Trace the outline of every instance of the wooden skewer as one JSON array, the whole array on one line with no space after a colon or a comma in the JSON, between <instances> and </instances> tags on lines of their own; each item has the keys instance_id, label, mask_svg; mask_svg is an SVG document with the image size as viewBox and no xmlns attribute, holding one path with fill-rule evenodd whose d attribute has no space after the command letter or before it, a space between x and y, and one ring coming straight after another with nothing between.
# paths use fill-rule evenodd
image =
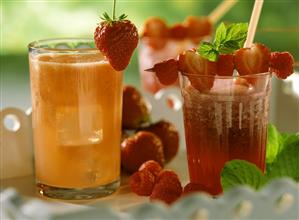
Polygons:
<instances>
[{"instance_id":1,"label":"wooden skewer","mask_svg":"<svg viewBox=\"0 0 299 220\"><path fill-rule=\"evenodd\" d=\"M208 17L211 23L215 24L218 21L224 16L227 12L228 11L239 1L237 0L225 0L220 4L210 13Z\"/></svg>"}]
</instances>

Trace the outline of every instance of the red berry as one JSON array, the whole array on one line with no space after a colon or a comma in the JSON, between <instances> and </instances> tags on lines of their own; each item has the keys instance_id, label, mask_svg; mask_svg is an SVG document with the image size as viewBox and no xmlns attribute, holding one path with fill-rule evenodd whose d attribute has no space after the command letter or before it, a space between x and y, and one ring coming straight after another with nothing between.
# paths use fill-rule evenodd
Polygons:
<instances>
[{"instance_id":1,"label":"red berry","mask_svg":"<svg viewBox=\"0 0 299 220\"><path fill-rule=\"evenodd\" d=\"M156 178L162 170L162 169L161 165L157 162L153 160L148 160L139 167L139 171L147 170L147 171L151 172L154 176Z\"/></svg>"},{"instance_id":2,"label":"red berry","mask_svg":"<svg viewBox=\"0 0 299 220\"><path fill-rule=\"evenodd\" d=\"M149 121L150 117L150 114L145 101L144 99L138 90L132 86L126 85L128 86L124 86L123 91L123 96L122 117L122 127L126 129L135 129L139 127L142 123Z\"/></svg>"},{"instance_id":3,"label":"red berry","mask_svg":"<svg viewBox=\"0 0 299 220\"><path fill-rule=\"evenodd\" d=\"M162 120L156 123L152 124L148 127L142 128L142 130L149 131L155 134L161 139L163 147L163 150L166 163L167 162L171 161L175 156L177 154L179 147L179 135L177 130L173 124L169 122Z\"/></svg>"},{"instance_id":4,"label":"red berry","mask_svg":"<svg viewBox=\"0 0 299 220\"><path fill-rule=\"evenodd\" d=\"M188 16L185 20L183 24L187 27L188 31L188 37L190 38L194 38L206 36L211 34L213 27L211 23L206 17Z\"/></svg>"},{"instance_id":5,"label":"red berry","mask_svg":"<svg viewBox=\"0 0 299 220\"><path fill-rule=\"evenodd\" d=\"M294 59L292 55L288 52L272 52L271 55L270 66L270 70L275 73L277 77L281 79L285 79L294 72L294 68L293 67L294 63Z\"/></svg>"},{"instance_id":6,"label":"red berry","mask_svg":"<svg viewBox=\"0 0 299 220\"><path fill-rule=\"evenodd\" d=\"M170 85L176 82L178 78L178 64L176 60L174 59L171 59L155 64L153 68L146 70L147 71L154 71L161 84L166 85Z\"/></svg>"},{"instance_id":7,"label":"red berry","mask_svg":"<svg viewBox=\"0 0 299 220\"><path fill-rule=\"evenodd\" d=\"M257 44L253 44L250 48L242 48L236 51L235 54L235 66L240 76L241 75L245 75L262 73L267 72L269 71L270 51L266 46L262 44L256 43Z\"/></svg>"},{"instance_id":8,"label":"red berry","mask_svg":"<svg viewBox=\"0 0 299 220\"><path fill-rule=\"evenodd\" d=\"M145 21L144 26L143 32L143 36L149 37L153 37L168 38L169 34L168 29L166 22L162 19L158 17L150 17Z\"/></svg>"},{"instance_id":9,"label":"red berry","mask_svg":"<svg viewBox=\"0 0 299 220\"><path fill-rule=\"evenodd\" d=\"M124 140L121 144L121 160L122 166L126 171L131 173L137 171L140 166L145 162L149 160L154 160L158 162L162 167L164 163L163 147L160 139L153 133L144 131L140 131L134 135Z\"/></svg>"},{"instance_id":10,"label":"red berry","mask_svg":"<svg viewBox=\"0 0 299 220\"><path fill-rule=\"evenodd\" d=\"M154 49L158 50L163 48L166 44L168 39L169 33L169 31L166 23L165 22L165 21L158 17L149 17L145 22L144 26L143 35L142 36L144 40L146 40L149 45Z\"/></svg>"},{"instance_id":11,"label":"red berry","mask_svg":"<svg viewBox=\"0 0 299 220\"><path fill-rule=\"evenodd\" d=\"M129 182L130 187L132 191L138 195L143 196L147 196L151 195L153 189L155 184L155 177L149 170L143 169L145 170L138 171L136 172L130 177Z\"/></svg>"},{"instance_id":12,"label":"red berry","mask_svg":"<svg viewBox=\"0 0 299 220\"><path fill-rule=\"evenodd\" d=\"M217 62L217 75L224 76L231 76L233 75L234 67L234 56L229 54L222 54L224 55L219 55Z\"/></svg>"},{"instance_id":13,"label":"red berry","mask_svg":"<svg viewBox=\"0 0 299 220\"><path fill-rule=\"evenodd\" d=\"M170 204L177 200L181 195L182 191L182 187L178 176L173 171L167 170L165 170L159 173L157 180L150 198L153 202L155 200L163 201L168 204Z\"/></svg>"},{"instance_id":14,"label":"red berry","mask_svg":"<svg viewBox=\"0 0 299 220\"><path fill-rule=\"evenodd\" d=\"M95 31L94 36L95 43L97 47L107 58L109 62L114 69L118 71L122 71L127 67L129 63L134 50L137 46L139 37L138 38L138 33L137 29L134 24L127 20L120 20L113 21L108 21L108 20L101 22Z\"/></svg>"},{"instance_id":15,"label":"red berry","mask_svg":"<svg viewBox=\"0 0 299 220\"><path fill-rule=\"evenodd\" d=\"M170 37L174 39L179 40L186 38L188 33L188 28L181 24L176 24L172 26L169 31L170 33Z\"/></svg>"}]
</instances>

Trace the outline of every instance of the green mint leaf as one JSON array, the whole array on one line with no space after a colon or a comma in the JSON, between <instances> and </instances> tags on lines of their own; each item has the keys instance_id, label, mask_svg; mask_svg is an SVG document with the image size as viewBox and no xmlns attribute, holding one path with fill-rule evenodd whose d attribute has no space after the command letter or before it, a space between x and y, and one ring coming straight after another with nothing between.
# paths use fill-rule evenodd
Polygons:
<instances>
[{"instance_id":1,"label":"green mint leaf","mask_svg":"<svg viewBox=\"0 0 299 220\"><path fill-rule=\"evenodd\" d=\"M281 136L283 142L283 146L285 147L289 147L287 146L295 144L299 146L299 132L295 134L290 134L282 133Z\"/></svg>"},{"instance_id":2,"label":"green mint leaf","mask_svg":"<svg viewBox=\"0 0 299 220\"><path fill-rule=\"evenodd\" d=\"M240 44L236 41L226 41L226 42L222 44L219 48L220 55L221 54L231 54L236 50L240 48L239 45Z\"/></svg>"},{"instance_id":3,"label":"green mint leaf","mask_svg":"<svg viewBox=\"0 0 299 220\"><path fill-rule=\"evenodd\" d=\"M283 149L288 148L289 146L294 144L299 146L299 133L295 134L293 134L279 133L279 132L274 125L270 124L268 126L268 134L266 152L266 159L267 167L269 167L277 157Z\"/></svg>"},{"instance_id":4,"label":"green mint leaf","mask_svg":"<svg viewBox=\"0 0 299 220\"><path fill-rule=\"evenodd\" d=\"M233 160L228 162L227 162L224 167L221 174L221 181L223 189L226 190L239 185L248 185L256 189L258 189L265 184L267 180L266 178L258 167L253 164L243 160Z\"/></svg>"},{"instance_id":5,"label":"green mint leaf","mask_svg":"<svg viewBox=\"0 0 299 220\"><path fill-rule=\"evenodd\" d=\"M283 140L281 135L278 131L274 125L270 124L268 126L268 134L266 152L266 162L267 164L271 164L276 158L283 148Z\"/></svg>"},{"instance_id":6,"label":"green mint leaf","mask_svg":"<svg viewBox=\"0 0 299 220\"><path fill-rule=\"evenodd\" d=\"M215 47L217 48L221 45L224 40L225 42L227 32L225 24L222 22L217 28L216 30L214 42Z\"/></svg>"},{"instance_id":7,"label":"green mint leaf","mask_svg":"<svg viewBox=\"0 0 299 220\"><path fill-rule=\"evenodd\" d=\"M236 50L242 47L246 39L247 35L247 30L248 26L247 23L235 23L237 24L232 24L227 27L226 33L225 40L222 41L218 48L219 48L219 52L223 54L230 54L234 52Z\"/></svg>"},{"instance_id":8,"label":"green mint leaf","mask_svg":"<svg viewBox=\"0 0 299 220\"><path fill-rule=\"evenodd\" d=\"M217 27L215 37L213 43L203 42L200 46L198 50L201 56L211 61L217 61L218 59L219 54L231 54L236 50L242 47L246 39L247 35L248 24L246 23L237 23L227 26L226 27L224 23L222 23Z\"/></svg>"},{"instance_id":9,"label":"green mint leaf","mask_svg":"<svg viewBox=\"0 0 299 220\"><path fill-rule=\"evenodd\" d=\"M299 182L299 159L298 161L299 155L299 142L297 138L297 141L293 142L285 147L277 157L275 161L271 164L270 172L266 174L269 180L270 179L287 176L293 178L295 181Z\"/></svg>"},{"instance_id":10,"label":"green mint leaf","mask_svg":"<svg viewBox=\"0 0 299 220\"><path fill-rule=\"evenodd\" d=\"M214 62L217 61L218 57L218 55L219 55L217 51L214 47L213 44L212 44L208 42L204 42L202 43L201 43L199 48L198 51L199 52L201 56L209 60Z\"/></svg>"},{"instance_id":11,"label":"green mint leaf","mask_svg":"<svg viewBox=\"0 0 299 220\"><path fill-rule=\"evenodd\" d=\"M232 24L227 27L226 41L230 41L245 42L247 35L248 27L248 23L234 23L236 24Z\"/></svg>"}]
</instances>

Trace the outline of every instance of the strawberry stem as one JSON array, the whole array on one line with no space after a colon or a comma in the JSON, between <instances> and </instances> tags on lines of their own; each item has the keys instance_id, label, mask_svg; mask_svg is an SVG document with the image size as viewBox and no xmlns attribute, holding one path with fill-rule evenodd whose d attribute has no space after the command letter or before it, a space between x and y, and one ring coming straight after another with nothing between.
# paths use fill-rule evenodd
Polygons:
<instances>
[{"instance_id":1,"label":"strawberry stem","mask_svg":"<svg viewBox=\"0 0 299 220\"><path fill-rule=\"evenodd\" d=\"M113 0L113 18L111 19L115 20L115 10L116 0Z\"/></svg>"},{"instance_id":2,"label":"strawberry stem","mask_svg":"<svg viewBox=\"0 0 299 220\"><path fill-rule=\"evenodd\" d=\"M116 0L113 0L113 8L112 15L113 15L111 19L107 12L104 12L102 16L100 18L105 22L109 24L112 24L116 22L125 20L127 17L127 15L123 14L121 15L117 18L116 19L115 12L116 4Z\"/></svg>"}]
</instances>

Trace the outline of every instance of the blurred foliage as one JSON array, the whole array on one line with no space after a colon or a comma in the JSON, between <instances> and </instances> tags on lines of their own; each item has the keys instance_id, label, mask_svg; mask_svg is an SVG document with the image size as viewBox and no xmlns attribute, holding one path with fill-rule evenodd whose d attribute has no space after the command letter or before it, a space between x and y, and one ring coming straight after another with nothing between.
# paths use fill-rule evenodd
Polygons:
<instances>
[{"instance_id":1,"label":"blurred foliage","mask_svg":"<svg viewBox=\"0 0 299 220\"><path fill-rule=\"evenodd\" d=\"M106 11L111 14L112 0L99 0L87 1L82 0L30 1L1 0L1 56L8 56L12 59L13 55L24 55L22 62L27 62L27 44L32 41L44 38L63 37L92 37L96 24L100 21L99 16ZM294 54L297 60L299 60L299 0L266 0L264 5L255 40L266 44L273 50L289 50ZM126 13L129 17L137 26L141 31L144 20L150 16L159 16L165 19L170 24L182 21L187 15L196 15L207 16L222 0L159 0L117 0L117 14ZM233 22L245 22L249 21L254 0L241 0L223 17L222 21ZM126 82L138 84L138 68L135 54L126 74ZM270 32L264 32L268 30L273 30ZM25 65L19 65L20 68ZM276 32L279 28L280 32Z\"/></svg>"}]
</instances>

